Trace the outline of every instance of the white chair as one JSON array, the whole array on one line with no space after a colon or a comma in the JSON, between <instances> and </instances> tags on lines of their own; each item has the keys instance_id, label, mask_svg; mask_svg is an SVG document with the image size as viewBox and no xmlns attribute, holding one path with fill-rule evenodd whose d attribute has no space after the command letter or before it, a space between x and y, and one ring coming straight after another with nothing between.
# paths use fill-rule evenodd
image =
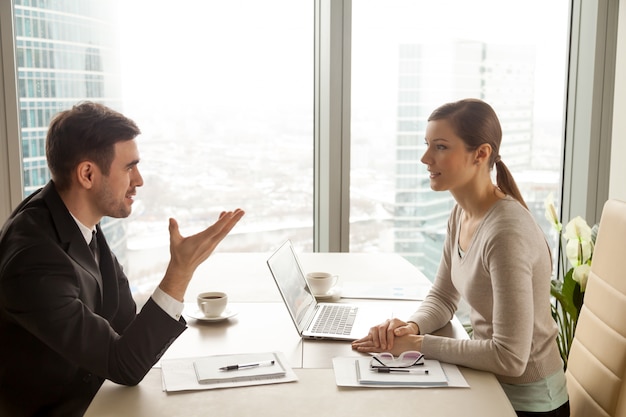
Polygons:
<instances>
[{"instance_id":1,"label":"white chair","mask_svg":"<svg viewBox=\"0 0 626 417\"><path fill-rule=\"evenodd\" d=\"M619 417L626 416L626 216L626 202L610 200L604 205L583 306L570 352L566 374L572 417Z\"/></svg>"}]
</instances>

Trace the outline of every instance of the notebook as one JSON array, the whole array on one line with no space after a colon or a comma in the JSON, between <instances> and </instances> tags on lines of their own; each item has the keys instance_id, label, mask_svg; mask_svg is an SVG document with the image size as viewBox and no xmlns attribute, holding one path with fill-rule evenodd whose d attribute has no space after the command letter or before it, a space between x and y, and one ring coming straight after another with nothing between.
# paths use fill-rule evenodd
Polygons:
<instances>
[{"instance_id":1,"label":"notebook","mask_svg":"<svg viewBox=\"0 0 626 417\"><path fill-rule=\"evenodd\" d=\"M232 382L244 380L253 380L274 379L280 377L284 377L286 373L285 369L278 355L274 352L264 352L262 353L216 355L196 359L193 364L198 383L203 384L228 382ZM236 366L238 369L228 369Z\"/></svg>"},{"instance_id":2,"label":"notebook","mask_svg":"<svg viewBox=\"0 0 626 417\"><path fill-rule=\"evenodd\" d=\"M370 385L415 386L422 386L441 387L448 386L448 379L439 361L435 360L424 360L424 366L409 368L391 368L395 370L385 373L374 372L375 368L370 367L370 358L357 358L354 360L356 371L356 378L359 384Z\"/></svg>"},{"instance_id":3,"label":"notebook","mask_svg":"<svg viewBox=\"0 0 626 417\"><path fill-rule=\"evenodd\" d=\"M351 341L366 336L370 328L390 317L391 312L374 304L361 306L341 303L318 303L309 287L291 242L287 240L273 253L267 261L268 266L299 334L304 338L344 340Z\"/></svg>"}]
</instances>

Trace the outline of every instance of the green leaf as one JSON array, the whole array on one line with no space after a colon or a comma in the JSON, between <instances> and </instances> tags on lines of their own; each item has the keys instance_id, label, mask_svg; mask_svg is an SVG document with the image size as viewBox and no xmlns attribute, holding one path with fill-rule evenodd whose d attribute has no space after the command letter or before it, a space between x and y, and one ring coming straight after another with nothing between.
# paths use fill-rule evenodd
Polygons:
<instances>
[{"instance_id":1,"label":"green leaf","mask_svg":"<svg viewBox=\"0 0 626 417\"><path fill-rule=\"evenodd\" d=\"M551 285L551 295L555 297L570 317L573 322L576 323L578 318L579 311L582 305L582 294L580 290L580 285L572 278L573 272L573 267L567 273L562 281L552 280Z\"/></svg>"},{"instance_id":2,"label":"green leaf","mask_svg":"<svg viewBox=\"0 0 626 417\"><path fill-rule=\"evenodd\" d=\"M577 311L577 317L579 313L580 315L580 311L582 307L584 299L584 293L581 289L580 283L576 282L575 284L574 290L572 294L572 301Z\"/></svg>"}]
</instances>

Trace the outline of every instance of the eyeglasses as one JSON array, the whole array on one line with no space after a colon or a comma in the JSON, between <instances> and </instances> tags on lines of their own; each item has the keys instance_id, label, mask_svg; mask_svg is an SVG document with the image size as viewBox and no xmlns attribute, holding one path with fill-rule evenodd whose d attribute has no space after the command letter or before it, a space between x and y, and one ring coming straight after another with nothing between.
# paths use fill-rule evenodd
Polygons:
<instances>
[{"instance_id":1,"label":"eyeglasses","mask_svg":"<svg viewBox=\"0 0 626 417\"><path fill-rule=\"evenodd\" d=\"M424 355L417 351L407 351L402 353L399 357L395 358L391 353L387 352L380 353L373 356L370 362L370 367L375 368L407 368L424 364Z\"/></svg>"}]
</instances>

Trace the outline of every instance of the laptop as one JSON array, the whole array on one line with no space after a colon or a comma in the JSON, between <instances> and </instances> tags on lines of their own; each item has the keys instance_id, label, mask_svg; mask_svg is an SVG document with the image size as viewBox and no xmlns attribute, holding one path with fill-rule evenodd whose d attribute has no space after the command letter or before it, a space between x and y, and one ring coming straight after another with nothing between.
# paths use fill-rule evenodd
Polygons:
<instances>
[{"instance_id":1,"label":"laptop","mask_svg":"<svg viewBox=\"0 0 626 417\"><path fill-rule=\"evenodd\" d=\"M304 338L342 340L351 341L366 336L370 328L390 317L390 313L373 304L367 306L339 303L318 303L311 291L301 267L291 242L287 240L273 253L267 261L268 266L299 334Z\"/></svg>"}]
</instances>

